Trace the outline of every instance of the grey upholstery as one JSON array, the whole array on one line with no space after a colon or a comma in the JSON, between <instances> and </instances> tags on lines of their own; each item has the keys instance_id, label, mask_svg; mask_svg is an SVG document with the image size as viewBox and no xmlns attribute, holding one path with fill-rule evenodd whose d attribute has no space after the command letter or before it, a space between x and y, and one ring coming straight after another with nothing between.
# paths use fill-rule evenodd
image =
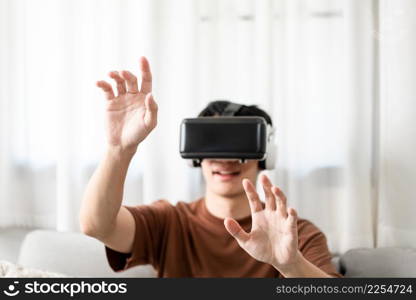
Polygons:
<instances>
[{"instance_id":1,"label":"grey upholstery","mask_svg":"<svg viewBox=\"0 0 416 300\"><path fill-rule=\"evenodd\" d=\"M416 277L416 249L391 247L384 248L359 248L350 250L341 256L340 261L340 270L347 277Z\"/></svg>"},{"instance_id":2,"label":"grey upholstery","mask_svg":"<svg viewBox=\"0 0 416 300\"><path fill-rule=\"evenodd\" d=\"M43 230L36 230L28 233L22 244L19 257L17 263L26 267L60 273L76 277L155 277L155 270L150 266L141 266L130 269L124 272L117 272L112 271L107 262L103 244L94 239L78 233L65 233Z\"/></svg>"},{"instance_id":3,"label":"grey upholstery","mask_svg":"<svg viewBox=\"0 0 416 300\"><path fill-rule=\"evenodd\" d=\"M12 228L7 228L5 229L0 229L0 260L8 261L14 263L17 261L21 245L27 233L31 231L30 229Z\"/></svg>"}]
</instances>

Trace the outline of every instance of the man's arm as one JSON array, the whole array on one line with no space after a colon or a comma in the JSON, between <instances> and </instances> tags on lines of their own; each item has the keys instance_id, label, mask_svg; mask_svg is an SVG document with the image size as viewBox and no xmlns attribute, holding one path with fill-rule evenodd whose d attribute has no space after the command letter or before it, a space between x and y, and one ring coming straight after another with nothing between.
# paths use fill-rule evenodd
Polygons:
<instances>
[{"instance_id":1,"label":"man's arm","mask_svg":"<svg viewBox=\"0 0 416 300\"><path fill-rule=\"evenodd\" d=\"M157 105L151 93L152 87L152 79L149 64L143 56L140 61L142 79L140 91L138 87L137 79L133 74L127 71L118 72L113 70L109 75L116 82L117 90L117 97L110 84L105 81L98 81L96 85L104 91L107 101L106 117L107 121L107 134L108 146L105 156L89 182L85 192L80 214L80 222L81 230L86 234L98 239L114 250L125 253L131 252L135 234L135 220L129 211L121 205L123 197L123 190L128 168L132 158L136 152L139 144L144 140L155 127L157 123Z\"/></svg>"},{"instance_id":2,"label":"man's arm","mask_svg":"<svg viewBox=\"0 0 416 300\"><path fill-rule=\"evenodd\" d=\"M109 247L115 250L124 253L131 253L135 232L135 222L133 217L127 209L121 206L123 195L123 188L129 164L133 154L125 153L115 149L108 149L103 159L88 184L84 197L81 210L80 219L81 230L87 235L97 238Z\"/></svg>"},{"instance_id":3,"label":"man's arm","mask_svg":"<svg viewBox=\"0 0 416 300\"><path fill-rule=\"evenodd\" d=\"M252 228L250 233L245 232L241 227L234 219L228 218L224 220L224 224L227 230L237 241L242 248L255 259L269 264L276 268L284 277L332 277L314 265L306 259L298 249L297 213L293 208L287 208L287 201L285 196L280 189L272 185L267 176L263 175L261 179L266 198L264 210L254 185L247 179L243 179L243 184L250 206L252 218Z\"/></svg>"}]
</instances>

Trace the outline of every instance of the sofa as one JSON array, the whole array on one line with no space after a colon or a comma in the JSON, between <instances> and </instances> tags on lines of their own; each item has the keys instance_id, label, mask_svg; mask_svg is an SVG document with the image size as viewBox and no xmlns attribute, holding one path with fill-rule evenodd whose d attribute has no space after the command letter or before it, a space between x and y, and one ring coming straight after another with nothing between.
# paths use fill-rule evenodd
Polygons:
<instances>
[{"instance_id":1,"label":"sofa","mask_svg":"<svg viewBox=\"0 0 416 300\"><path fill-rule=\"evenodd\" d=\"M0 229L0 261L7 261L28 268L56 273L71 277L155 277L157 272L149 265L135 267L123 272L113 272L107 263L103 245L98 241L79 233L71 232L65 233L48 230L34 230L14 228ZM416 249L391 247L389 248L364 248L352 249L341 255L333 258L333 262L340 273L347 277L416 277Z\"/></svg>"},{"instance_id":2,"label":"sofa","mask_svg":"<svg viewBox=\"0 0 416 300\"><path fill-rule=\"evenodd\" d=\"M106 259L103 244L96 240L80 233L72 232L60 232L49 230L37 229L33 230L14 228L0 229L0 261L10 262L29 269L49 272L53 278L55 277L53 273L58 273L70 277L155 277L156 273L152 266L139 266L123 272L114 272L109 266ZM44 277L37 275L43 273L33 272L38 277Z\"/></svg>"}]
</instances>

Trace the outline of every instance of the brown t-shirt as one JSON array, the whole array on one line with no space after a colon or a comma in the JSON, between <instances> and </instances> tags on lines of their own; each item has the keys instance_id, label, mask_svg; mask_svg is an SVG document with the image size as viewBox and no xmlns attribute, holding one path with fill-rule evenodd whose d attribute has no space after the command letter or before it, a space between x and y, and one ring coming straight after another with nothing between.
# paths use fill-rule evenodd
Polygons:
<instances>
[{"instance_id":1,"label":"brown t-shirt","mask_svg":"<svg viewBox=\"0 0 416 300\"><path fill-rule=\"evenodd\" d=\"M226 230L223 223L223 219L213 216L207 209L203 197L197 201L189 203L181 202L174 206L165 200L156 201L150 205L132 206L125 206L134 216L136 227L133 249L131 254L124 254L106 247L107 258L111 267L115 271L121 271L142 264L151 264L157 271L159 277L283 277L280 273L270 265L256 260L244 251ZM317 227L307 220L298 219L298 228L299 248L305 258L328 274L335 276L340 276L331 263L331 255L328 249L325 236ZM249 233L251 226L251 216L236 221Z\"/></svg>"}]
</instances>

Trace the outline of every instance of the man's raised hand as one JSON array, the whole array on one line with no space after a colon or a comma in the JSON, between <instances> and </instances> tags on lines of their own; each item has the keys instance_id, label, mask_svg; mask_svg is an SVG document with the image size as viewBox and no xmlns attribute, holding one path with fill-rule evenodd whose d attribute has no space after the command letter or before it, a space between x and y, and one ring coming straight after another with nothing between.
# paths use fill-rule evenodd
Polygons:
<instances>
[{"instance_id":1,"label":"man's raised hand","mask_svg":"<svg viewBox=\"0 0 416 300\"><path fill-rule=\"evenodd\" d=\"M115 147L121 150L135 151L139 143L143 141L155 127L157 123L157 115L158 107L151 93L152 89L152 75L150 69L149 63L145 57L140 57L141 81L141 85L139 90L137 77L129 71L113 71L108 74L115 81L117 93L116 95L111 85L105 81L97 81L97 86L102 89L107 100L107 136L110 147Z\"/></svg>"},{"instance_id":2,"label":"man's raised hand","mask_svg":"<svg viewBox=\"0 0 416 300\"><path fill-rule=\"evenodd\" d=\"M293 208L287 208L286 197L280 189L272 185L268 177L262 174L261 181L265 194L266 200L264 209L253 184L247 179L243 179L243 184L250 206L252 218L252 228L250 233L245 232L238 223L234 219L228 218L224 219L224 224L227 230L237 241L242 248L255 259L272 265L281 271L286 269L297 263L301 255L298 249L297 214Z\"/></svg>"}]
</instances>

